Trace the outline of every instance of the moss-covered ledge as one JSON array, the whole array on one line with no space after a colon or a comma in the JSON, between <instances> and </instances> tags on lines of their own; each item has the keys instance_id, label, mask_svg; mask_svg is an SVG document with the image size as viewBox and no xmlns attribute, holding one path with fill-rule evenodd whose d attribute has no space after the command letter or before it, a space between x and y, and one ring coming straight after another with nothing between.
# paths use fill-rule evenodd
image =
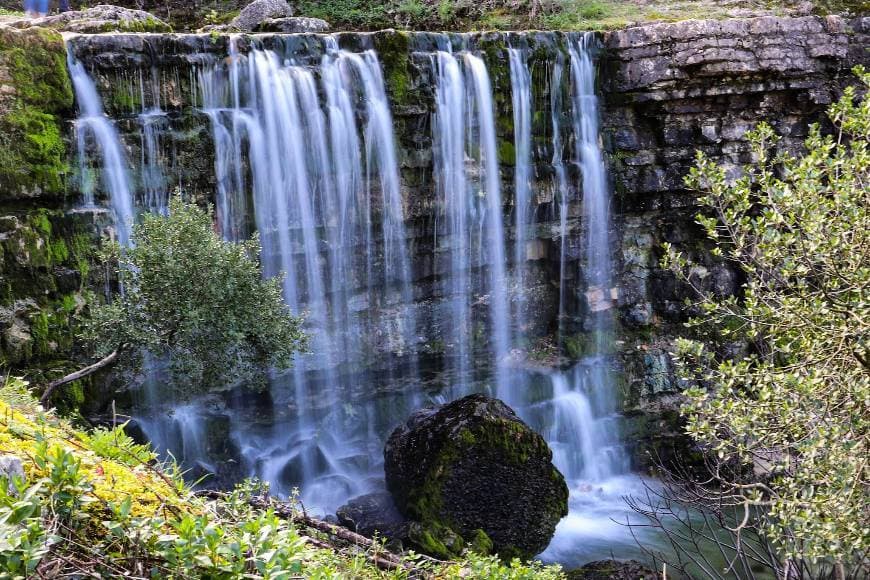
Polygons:
<instances>
[{"instance_id":1,"label":"moss-covered ledge","mask_svg":"<svg viewBox=\"0 0 870 580\"><path fill-rule=\"evenodd\" d=\"M39 197L55 202L63 197L68 169L62 122L71 113L73 106L73 93L66 65L66 53L63 39L58 32L45 29L33 28L22 30L0 26L0 202Z\"/></svg>"}]
</instances>

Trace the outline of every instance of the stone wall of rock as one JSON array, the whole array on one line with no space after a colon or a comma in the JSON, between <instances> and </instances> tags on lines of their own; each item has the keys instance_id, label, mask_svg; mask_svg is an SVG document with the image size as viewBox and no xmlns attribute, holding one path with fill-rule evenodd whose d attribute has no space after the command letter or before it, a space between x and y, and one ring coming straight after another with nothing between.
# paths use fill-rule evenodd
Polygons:
<instances>
[{"instance_id":1,"label":"stone wall of rock","mask_svg":"<svg viewBox=\"0 0 870 580\"><path fill-rule=\"evenodd\" d=\"M779 146L790 152L799 152L811 122L830 126L824 112L846 85L855 82L850 72L853 65L870 63L870 18L847 21L837 18L808 17L791 19L763 18L747 20L691 22L640 27L606 34L601 88L606 101L603 129L606 147L610 156L621 242L620 308L626 358L627 406L636 409L668 407L675 392L668 350L688 314L682 303L691 294L658 266L661 243L667 240L704 264L704 283L720 294L734 293L741 281L739 272L712 259L694 222L694 193L685 189L682 180L692 166L696 150L700 150L737 175L751 160L744 134L764 119L783 137ZM654 432L663 425L638 422L638 430Z\"/></svg>"},{"instance_id":2,"label":"stone wall of rock","mask_svg":"<svg viewBox=\"0 0 870 580\"><path fill-rule=\"evenodd\" d=\"M77 363L70 361L74 352L74 317L85 305L84 291L92 274L91 260L102 212L73 211L75 196L69 193L69 175L68 121L74 115L72 91L66 69L66 55L61 35L49 30L33 29L22 31L0 26L0 369L4 372L28 372L28 378L39 380L61 374ZM71 408L80 403L81 390L73 388L67 392Z\"/></svg>"}]
</instances>

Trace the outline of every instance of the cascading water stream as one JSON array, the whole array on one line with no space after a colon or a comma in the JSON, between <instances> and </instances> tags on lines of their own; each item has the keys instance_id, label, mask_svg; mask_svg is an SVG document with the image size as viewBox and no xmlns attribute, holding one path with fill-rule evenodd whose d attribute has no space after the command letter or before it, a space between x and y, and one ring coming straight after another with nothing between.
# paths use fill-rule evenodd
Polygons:
<instances>
[{"instance_id":1,"label":"cascading water stream","mask_svg":"<svg viewBox=\"0 0 870 580\"><path fill-rule=\"evenodd\" d=\"M582 214L584 255L583 272L587 288L585 295L588 308L586 334L591 344L590 354L571 370L551 377L553 389L553 420L545 435L554 451L554 459L570 484L569 515L558 525L554 540L542 557L547 560L581 564L576 555L577 545L584 545L585 557L609 558L619 544L624 551L634 552L634 539L627 537L623 523L631 512L621 497L641 489L640 481L629 473L630 461L621 439L615 388L608 350L613 341L612 282L613 269L609 236L610 220L610 198L598 129L599 109L595 88L596 72L592 56L597 38L589 32L578 38L569 38L568 48L571 77L570 93L572 128L575 139L573 160L580 169L582 180ZM565 213L567 202L562 201L560 229L564 237L567 233ZM560 271L565 272L565 240L563 236ZM560 186L567 187L567 180L556 168ZM554 147L562 143L557 142L558 126L554 119ZM567 191L562 189L562 199L567 198ZM553 74L562 72L558 64ZM560 312L566 304L560 300Z\"/></svg>"},{"instance_id":2,"label":"cascading water stream","mask_svg":"<svg viewBox=\"0 0 870 580\"><path fill-rule=\"evenodd\" d=\"M297 55L279 39L245 48L239 36L230 39L227 57L197 67L197 103L209 124L214 148L217 220L220 233L228 240L246 239L254 228L261 237L264 275L283 275L284 298L292 312L305 316L312 351L298 356L293 370L272 376L269 391L261 396L244 393L188 403L163 412L158 398L146 404L155 412L141 423L157 446L206 471L222 469L209 447L215 415L227 426L220 436L234 444L241 459L240 476L260 476L285 495L299 485L307 509L328 514L351 497L382 487L382 446L392 428L428 399L450 400L483 389L505 400L550 442L556 463L571 485L571 512L544 558L569 562L580 543L596 544L596 531L614 512L607 510L627 488L628 458L622 446L608 348L613 339L609 193L598 131L593 35L567 37L567 54L559 53L548 72L554 198L559 230L558 332L561 342L564 321L573 315L574 285L585 280L589 314L582 324L591 344L590 354L570 370L548 373L515 367L511 349L524 350L531 341L526 291L542 268L530 250L538 217L535 164L542 162L531 127L538 124L533 96L543 97L532 78L526 41L508 49L515 160L511 173L500 174L497 124L492 83L485 61L462 39L467 50L429 52L435 108L431 127L434 188L437 210L432 279L439 302L429 320L416 320L415 276L430 276L412 271L407 216L391 109L376 52L341 50L336 37L325 36L318 63ZM78 133L93 136L99 145L105 186L119 223L132 223L133 201L121 144L82 65L69 60L82 112ZM169 118L156 101L146 108L140 110L144 207L160 211L164 119ZM437 387L422 386L417 344L431 319L443 339ZM575 225L568 215L578 191L582 193L583 262L575 273L568 245ZM512 176L514 197L512 220L506 216L501 183ZM444 35L437 44L445 49L452 41Z\"/></svg>"},{"instance_id":3,"label":"cascading water stream","mask_svg":"<svg viewBox=\"0 0 870 580\"><path fill-rule=\"evenodd\" d=\"M83 181L84 205L90 207L95 205L94 189L96 185L93 181L88 153L90 142L95 145L100 155L99 173L113 213L115 227L119 243L124 247L130 243L132 226L134 218L134 205L128 172L128 165L118 133L113 123L104 113L103 106L95 85L83 64L74 58L72 51L68 49L68 67L74 88L79 115L75 123L79 167L77 172Z\"/></svg>"},{"instance_id":4,"label":"cascading water stream","mask_svg":"<svg viewBox=\"0 0 870 580\"><path fill-rule=\"evenodd\" d=\"M510 349L510 329L507 290L507 268L501 192L492 91L486 66L481 58L468 52L457 54L440 51L432 57L437 79L435 119L436 178L439 194L446 216L447 232L440 238L449 244L450 266L445 287L451 306L452 345L455 350L453 383L465 393L470 382L470 359L475 345L470 329L472 302L478 295L487 295L491 330L488 339L495 377L495 392L509 403L513 400L506 364ZM477 279L469 274L470 269L479 269L486 273Z\"/></svg>"},{"instance_id":5,"label":"cascading water stream","mask_svg":"<svg viewBox=\"0 0 870 580\"><path fill-rule=\"evenodd\" d=\"M519 290L519 298L513 312L514 337L512 342L515 346L523 344L525 338L526 320L525 296L522 291L526 286L526 269L529 219L532 201L532 173L531 169L532 157L531 145L532 137L532 83L525 50L513 47L508 49L510 66L514 133L514 149L515 153L514 168L514 226L515 230L514 251L514 284Z\"/></svg>"}]
</instances>

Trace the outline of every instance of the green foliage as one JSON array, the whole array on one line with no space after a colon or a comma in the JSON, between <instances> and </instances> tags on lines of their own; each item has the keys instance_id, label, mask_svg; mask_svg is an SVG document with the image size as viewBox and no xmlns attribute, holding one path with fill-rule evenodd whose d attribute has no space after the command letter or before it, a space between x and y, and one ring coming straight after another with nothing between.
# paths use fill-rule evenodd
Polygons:
<instances>
[{"instance_id":1,"label":"green foliage","mask_svg":"<svg viewBox=\"0 0 870 580\"><path fill-rule=\"evenodd\" d=\"M10 483L0 479L0 578L31 578L37 569L52 571L54 577L120 577L236 579L286 579L290 578L399 580L422 577L513 580L540 578L544 580L562 578L558 568L517 562L506 565L493 558L469 554L461 561L442 564L422 560L412 552L403 558L402 567L392 571L380 571L371 560L383 547L330 547L328 536L299 524L293 501L279 505L269 498L268 485L250 480L216 499L207 500L191 492L176 469L159 470L148 453L119 456L116 448L131 449L124 435L104 430L90 435L73 429L65 422L43 412L32 399L13 404L5 400L6 393L26 390L19 380L13 378L3 389L4 400L0 400L0 445L22 459L27 477ZM144 502L144 493L131 486L144 483L155 501Z\"/></svg>"},{"instance_id":2,"label":"green foliage","mask_svg":"<svg viewBox=\"0 0 870 580\"><path fill-rule=\"evenodd\" d=\"M98 456L119 461L132 467L141 464L149 463L157 457L149 445L135 443L133 439L127 435L124 429L125 424L111 429L100 427L88 435L87 440L89 446Z\"/></svg>"},{"instance_id":3,"label":"green foliage","mask_svg":"<svg viewBox=\"0 0 870 580\"><path fill-rule=\"evenodd\" d=\"M813 5L816 13L824 15L833 14L848 14L855 15L870 14L870 1L866 0L814 0Z\"/></svg>"},{"instance_id":4,"label":"green foliage","mask_svg":"<svg viewBox=\"0 0 870 580\"><path fill-rule=\"evenodd\" d=\"M451 565L445 570L444 578L469 578L477 580L558 580L565 577L558 565L546 567L537 562L528 564L516 559L506 564L494 556L485 556L469 554L466 562Z\"/></svg>"},{"instance_id":5,"label":"green foliage","mask_svg":"<svg viewBox=\"0 0 870 580\"><path fill-rule=\"evenodd\" d=\"M148 215L133 230L133 248L113 250L117 274L124 290L113 302L92 307L89 318L83 321L83 336L98 356L104 356L122 346L126 351L125 362L135 369L141 364L140 354L145 352L166 363L166 381L183 396L230 387L246 382L253 386L264 386L268 367L286 368L291 366L294 353L307 345L300 320L290 314L284 303L279 279L262 280L255 256L259 256L260 248L257 238L238 244L222 240L213 230L211 214L174 196L170 203L170 216Z\"/></svg>"},{"instance_id":6,"label":"green foliage","mask_svg":"<svg viewBox=\"0 0 870 580\"><path fill-rule=\"evenodd\" d=\"M705 342L682 340L677 355L680 372L689 383L685 408L689 434L708 448L722 469L716 469L721 500L746 509L746 526L758 527L781 553L780 561L837 563L848 568L870 549L868 482L870 474L870 306L870 100L851 88L828 112L839 133L824 136L817 125L811 128L803 157L776 150L778 138L764 123L748 136L756 162L746 175L732 182L724 170L700 153L686 184L705 193L699 200L707 211L697 220L717 246L714 252L740 266L747 278L740 297L722 298L699 292L704 316L690 324L707 335ZM691 285L691 264L668 246L664 263ZM854 72L870 86L870 76L859 68ZM733 357L734 345L740 345L749 354Z\"/></svg>"}]
</instances>

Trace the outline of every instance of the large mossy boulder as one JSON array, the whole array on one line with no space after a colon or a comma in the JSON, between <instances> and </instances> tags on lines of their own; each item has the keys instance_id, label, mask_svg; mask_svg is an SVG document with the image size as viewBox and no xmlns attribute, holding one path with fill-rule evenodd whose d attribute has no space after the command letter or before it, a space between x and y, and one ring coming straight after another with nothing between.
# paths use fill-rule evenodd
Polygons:
<instances>
[{"instance_id":1,"label":"large mossy boulder","mask_svg":"<svg viewBox=\"0 0 870 580\"><path fill-rule=\"evenodd\" d=\"M552 453L544 439L519 419L513 411L501 401L480 395L472 395L443 406L419 410L392 433L385 446L385 469L387 486L402 514L420 525L412 526L410 538L422 550L440 557L454 557L469 545L477 551L498 553L503 558L530 558L544 550L553 536L557 524L568 512L568 489L563 476L552 463Z\"/></svg>"}]
</instances>

